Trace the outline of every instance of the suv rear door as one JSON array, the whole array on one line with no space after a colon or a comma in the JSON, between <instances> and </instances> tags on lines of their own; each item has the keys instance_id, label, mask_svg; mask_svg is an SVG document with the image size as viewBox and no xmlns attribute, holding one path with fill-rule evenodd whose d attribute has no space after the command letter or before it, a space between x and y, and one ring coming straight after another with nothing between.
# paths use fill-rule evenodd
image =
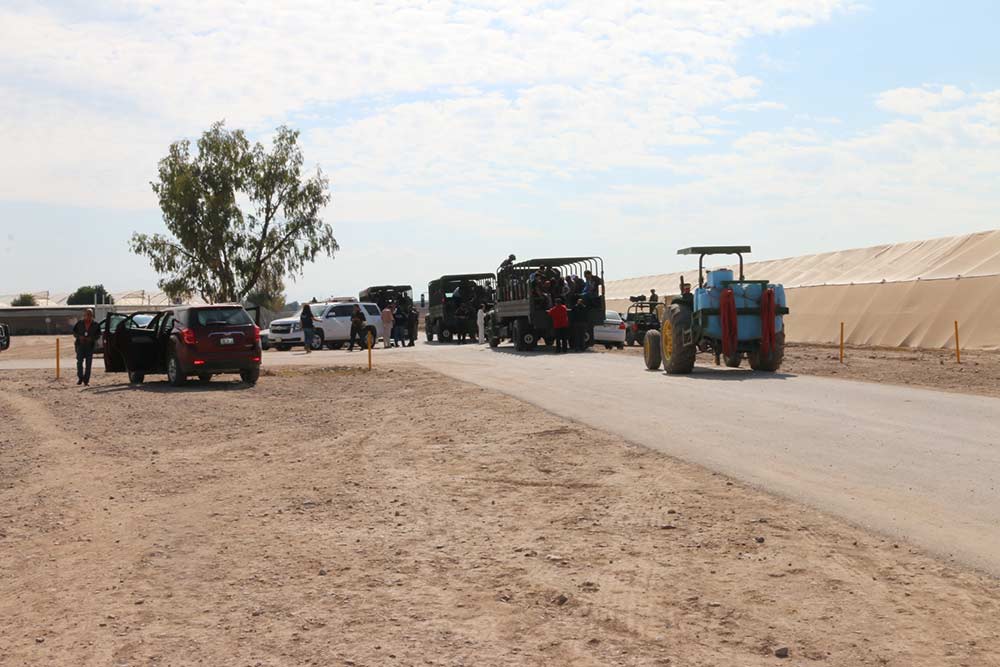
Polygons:
<instances>
[{"instance_id":1,"label":"suv rear door","mask_svg":"<svg viewBox=\"0 0 1000 667\"><path fill-rule=\"evenodd\" d=\"M195 340L194 347L197 354L204 357L238 351L252 351L255 347L255 326L252 319L242 306L210 306L189 308L187 312L187 327L193 330Z\"/></svg>"}]
</instances>

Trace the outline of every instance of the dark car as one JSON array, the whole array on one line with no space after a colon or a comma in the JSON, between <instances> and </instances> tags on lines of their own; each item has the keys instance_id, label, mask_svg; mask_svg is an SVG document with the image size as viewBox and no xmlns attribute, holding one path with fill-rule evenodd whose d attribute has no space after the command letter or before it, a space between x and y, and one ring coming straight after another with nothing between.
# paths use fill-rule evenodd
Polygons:
<instances>
[{"instance_id":1,"label":"dark car","mask_svg":"<svg viewBox=\"0 0 1000 667\"><path fill-rule=\"evenodd\" d=\"M10 345L10 335L8 326L6 324L0 323L0 352L8 349Z\"/></svg>"},{"instance_id":2,"label":"dark car","mask_svg":"<svg viewBox=\"0 0 1000 667\"><path fill-rule=\"evenodd\" d=\"M161 312L110 313L105 320L104 359L106 372L127 372L130 383L139 384L150 374L166 374L171 385L181 386L188 376L195 376L207 383L215 374L238 373L244 382L255 385L260 375L261 349L260 330L242 306L229 304L212 305L179 307Z\"/></svg>"}]
</instances>

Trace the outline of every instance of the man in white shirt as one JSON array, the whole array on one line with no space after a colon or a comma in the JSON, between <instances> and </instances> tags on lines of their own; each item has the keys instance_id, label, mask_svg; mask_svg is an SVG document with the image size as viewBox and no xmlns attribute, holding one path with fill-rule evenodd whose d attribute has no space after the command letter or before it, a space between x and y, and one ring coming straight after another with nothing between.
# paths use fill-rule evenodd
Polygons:
<instances>
[{"instance_id":1,"label":"man in white shirt","mask_svg":"<svg viewBox=\"0 0 1000 667\"><path fill-rule=\"evenodd\" d=\"M478 341L480 345L485 344L486 340L485 327L485 305L480 305L477 315L478 337Z\"/></svg>"}]
</instances>

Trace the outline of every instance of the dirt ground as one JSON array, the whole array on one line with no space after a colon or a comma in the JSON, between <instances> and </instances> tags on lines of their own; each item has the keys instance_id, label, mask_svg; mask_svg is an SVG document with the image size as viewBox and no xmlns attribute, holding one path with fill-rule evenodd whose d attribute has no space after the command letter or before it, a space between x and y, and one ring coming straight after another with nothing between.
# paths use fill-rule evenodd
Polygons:
<instances>
[{"instance_id":1,"label":"dirt ground","mask_svg":"<svg viewBox=\"0 0 1000 667\"><path fill-rule=\"evenodd\" d=\"M786 358L781 371L794 374L825 376L889 384L917 386L940 390L1000 397L1000 352L969 350L963 351L961 364L956 364L954 351L946 350L893 349L856 347L846 349L845 364L839 364L839 350L834 346L791 344L786 347ZM15 336L11 348L0 355L0 360L13 360L55 358L55 336ZM61 357L64 368L71 368L75 362L71 337L62 337ZM608 352L614 354L642 355L641 345ZM699 365L710 365L715 362L707 355L699 355ZM597 351L605 352L601 346L596 346Z\"/></svg>"},{"instance_id":2,"label":"dirt ground","mask_svg":"<svg viewBox=\"0 0 1000 667\"><path fill-rule=\"evenodd\" d=\"M839 363L839 349L835 346L796 344L786 345L786 355L780 371L791 374L823 376L899 385L909 385L940 390L1000 397L1000 352L972 350L962 351L962 364L956 363L954 350L938 350L850 347L845 350L845 363ZM629 354L642 358L642 346L636 346L607 352L615 354ZM697 365L715 365L711 355L698 355ZM598 345L598 351L606 351Z\"/></svg>"},{"instance_id":3,"label":"dirt ground","mask_svg":"<svg viewBox=\"0 0 1000 667\"><path fill-rule=\"evenodd\" d=\"M416 368L401 367L368 373L355 369L287 369L268 373L255 388L221 380L176 390L156 381L135 389L99 371L89 390L27 370L0 374L0 665L218 665L283 667L290 665L892 665L899 666L1000 665L1000 582L944 563L791 503L493 393Z\"/></svg>"}]
</instances>

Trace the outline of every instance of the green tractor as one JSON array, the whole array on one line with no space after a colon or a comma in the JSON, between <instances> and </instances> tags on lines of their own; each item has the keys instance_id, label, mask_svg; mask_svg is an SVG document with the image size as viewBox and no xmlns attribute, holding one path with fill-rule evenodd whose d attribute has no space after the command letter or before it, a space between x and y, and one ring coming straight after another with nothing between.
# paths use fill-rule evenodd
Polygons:
<instances>
[{"instance_id":1,"label":"green tractor","mask_svg":"<svg viewBox=\"0 0 1000 667\"><path fill-rule=\"evenodd\" d=\"M764 280L747 280L744 275L743 254L751 251L750 246L707 246L687 248L677 251L682 255L699 255L699 285L694 291L681 277L680 294L659 308L660 329L647 331L643 340L645 366L651 370L663 369L670 374L686 374L692 372L697 352L714 353L717 366L724 360L726 366L736 368L745 357L754 371L776 372L783 359L785 337L783 318L789 312L783 286ZM704 270L704 257L719 254L736 255L739 259L739 278L729 269Z\"/></svg>"}]
</instances>

